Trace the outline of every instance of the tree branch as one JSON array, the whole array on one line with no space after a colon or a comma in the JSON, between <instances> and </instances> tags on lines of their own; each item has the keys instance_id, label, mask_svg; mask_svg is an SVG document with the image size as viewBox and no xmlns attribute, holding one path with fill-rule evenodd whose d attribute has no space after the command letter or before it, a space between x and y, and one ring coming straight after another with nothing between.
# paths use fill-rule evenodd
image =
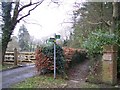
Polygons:
<instances>
[{"instance_id":1,"label":"tree branch","mask_svg":"<svg viewBox=\"0 0 120 90\"><path fill-rule=\"evenodd\" d=\"M65 21L65 18L62 23L60 23L61 26L66 23L70 23L68 24L72 23L71 24L75 22L71 20L72 21Z\"/></svg>"},{"instance_id":2,"label":"tree branch","mask_svg":"<svg viewBox=\"0 0 120 90\"><path fill-rule=\"evenodd\" d=\"M87 23L95 25L102 24L104 22L93 22L87 21Z\"/></svg>"},{"instance_id":3,"label":"tree branch","mask_svg":"<svg viewBox=\"0 0 120 90\"><path fill-rule=\"evenodd\" d=\"M73 6L73 7L78 8L80 8L80 4L81 6L82 2L75 2Z\"/></svg>"},{"instance_id":4,"label":"tree branch","mask_svg":"<svg viewBox=\"0 0 120 90\"><path fill-rule=\"evenodd\" d=\"M24 20L22 21L28 24L32 24L39 25L41 27L43 26L37 23L31 23Z\"/></svg>"},{"instance_id":5,"label":"tree branch","mask_svg":"<svg viewBox=\"0 0 120 90\"><path fill-rule=\"evenodd\" d=\"M51 0L52 2L59 5L59 2L56 0Z\"/></svg>"},{"instance_id":6,"label":"tree branch","mask_svg":"<svg viewBox=\"0 0 120 90\"><path fill-rule=\"evenodd\" d=\"M17 20L17 22L18 22L24 18L30 15L30 12L33 11L34 9L37 8L44 0L42 0L41 2L38 3L39 2L30 5L31 6L31 5L35 5L34 8L31 9L29 10L28 13ZM24 9L25 7L29 7L29 5L25 6L24 8L19 10L19 12ZM35 4L36 4L36 5Z\"/></svg>"},{"instance_id":7,"label":"tree branch","mask_svg":"<svg viewBox=\"0 0 120 90\"><path fill-rule=\"evenodd\" d=\"M62 22L65 23L75 23L71 21L72 22Z\"/></svg>"},{"instance_id":8,"label":"tree branch","mask_svg":"<svg viewBox=\"0 0 120 90\"><path fill-rule=\"evenodd\" d=\"M110 27L111 25L111 24L103 19L102 18L100 22L93 22L87 21L87 23L96 25L104 23L106 24L106 26Z\"/></svg>"},{"instance_id":9,"label":"tree branch","mask_svg":"<svg viewBox=\"0 0 120 90\"><path fill-rule=\"evenodd\" d=\"M111 24L103 19L101 19L103 23L104 22L106 25L106 26L110 27L111 25Z\"/></svg>"},{"instance_id":10,"label":"tree branch","mask_svg":"<svg viewBox=\"0 0 120 90\"><path fill-rule=\"evenodd\" d=\"M21 7L18 11L19 12L23 10L23 9L32 5L38 4L40 2L36 2L32 4L32 2L30 2L30 3ZM45 0L41 0L43 1Z\"/></svg>"},{"instance_id":11,"label":"tree branch","mask_svg":"<svg viewBox=\"0 0 120 90\"><path fill-rule=\"evenodd\" d=\"M16 2L15 8L13 13L12 22L16 20L18 16L19 12L18 14L19 2Z\"/></svg>"}]
</instances>

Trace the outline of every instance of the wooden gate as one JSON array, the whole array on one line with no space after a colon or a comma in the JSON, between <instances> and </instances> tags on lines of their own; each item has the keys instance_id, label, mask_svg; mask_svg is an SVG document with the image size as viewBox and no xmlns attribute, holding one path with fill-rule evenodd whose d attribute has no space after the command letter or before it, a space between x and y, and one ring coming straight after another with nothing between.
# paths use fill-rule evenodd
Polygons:
<instances>
[{"instance_id":1,"label":"wooden gate","mask_svg":"<svg viewBox=\"0 0 120 90\"><path fill-rule=\"evenodd\" d=\"M30 63L34 63L35 61L35 52L17 52L17 50L13 52L6 52L5 57L5 58L4 62L8 62L15 63L13 62L17 61L17 64L22 64L23 62ZM15 59L15 57L16 57L16 58Z\"/></svg>"}]
</instances>

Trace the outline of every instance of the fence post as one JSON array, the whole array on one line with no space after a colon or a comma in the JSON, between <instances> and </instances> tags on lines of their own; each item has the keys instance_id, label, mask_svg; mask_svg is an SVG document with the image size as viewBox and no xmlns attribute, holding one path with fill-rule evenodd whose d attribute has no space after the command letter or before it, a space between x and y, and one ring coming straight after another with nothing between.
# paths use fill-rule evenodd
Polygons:
<instances>
[{"instance_id":1,"label":"fence post","mask_svg":"<svg viewBox=\"0 0 120 90\"><path fill-rule=\"evenodd\" d=\"M2 51L0 49L0 58L2 59ZM1 66L2 65L2 61L1 59L0 62Z\"/></svg>"},{"instance_id":2,"label":"fence post","mask_svg":"<svg viewBox=\"0 0 120 90\"><path fill-rule=\"evenodd\" d=\"M17 56L18 58L18 53L16 47L14 50L14 64L16 67L17 63L17 58L18 60Z\"/></svg>"}]
</instances>

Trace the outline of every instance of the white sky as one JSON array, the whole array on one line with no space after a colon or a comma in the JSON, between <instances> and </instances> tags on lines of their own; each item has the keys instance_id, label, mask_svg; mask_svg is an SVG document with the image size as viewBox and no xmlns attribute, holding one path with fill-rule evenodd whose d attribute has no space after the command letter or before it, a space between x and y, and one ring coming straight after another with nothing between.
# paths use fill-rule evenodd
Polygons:
<instances>
[{"instance_id":1,"label":"white sky","mask_svg":"<svg viewBox=\"0 0 120 90\"><path fill-rule=\"evenodd\" d=\"M68 14L72 13L73 9L73 3L76 1L85 1L83 0L62 0L62 2L60 6L58 7L56 4L52 3L48 6L49 3L47 3L51 1L49 0L45 0L42 4L33 11L32 10L31 15L24 19L29 23L38 23L36 24L27 24L22 21L17 25L15 31L14 30L14 35L17 35L18 31L20 26L24 23L31 36L33 36L37 39L41 39L41 38L53 35L55 33L56 33L60 34L62 31L62 34L67 34L65 33L64 33L68 26L71 26L71 24L63 24L61 27L61 23L65 20L65 21L68 20L70 21L70 19L72 16ZM37 25L38 24L40 25Z\"/></svg>"}]
</instances>

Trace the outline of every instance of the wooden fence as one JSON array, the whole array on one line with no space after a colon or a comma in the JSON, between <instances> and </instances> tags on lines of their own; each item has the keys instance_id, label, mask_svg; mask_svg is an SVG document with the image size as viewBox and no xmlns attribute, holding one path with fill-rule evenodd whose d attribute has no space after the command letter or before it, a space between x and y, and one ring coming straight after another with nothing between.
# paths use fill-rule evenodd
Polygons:
<instances>
[{"instance_id":1,"label":"wooden fence","mask_svg":"<svg viewBox=\"0 0 120 90\"><path fill-rule=\"evenodd\" d=\"M6 52L5 57L5 62L14 62L15 65L17 65L17 62L33 62L35 59L35 52L18 52L16 48L14 51L15 52Z\"/></svg>"}]
</instances>

